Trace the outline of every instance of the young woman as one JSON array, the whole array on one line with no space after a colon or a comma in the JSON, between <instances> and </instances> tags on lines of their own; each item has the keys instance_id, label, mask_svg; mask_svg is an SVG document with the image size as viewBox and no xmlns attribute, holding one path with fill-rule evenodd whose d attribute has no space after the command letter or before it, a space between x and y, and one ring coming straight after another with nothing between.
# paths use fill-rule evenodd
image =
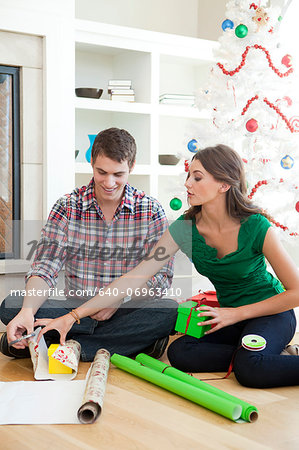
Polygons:
<instances>
[{"instance_id":1,"label":"young woman","mask_svg":"<svg viewBox=\"0 0 299 450\"><path fill-rule=\"evenodd\" d=\"M134 269L108 286L115 295L97 296L75 309L73 314L67 314L56 319L38 319L34 325L46 325L39 336L52 329L59 330L62 343L76 319L96 314L100 310L109 306L122 298L122 293L129 285L133 290L140 287L165 264L165 258L159 256L163 254L170 258L179 248L191 258L198 272L208 277L215 286L220 308L206 306L199 316L207 315L211 318L204 323L215 326L200 339L186 336L177 339L169 347L168 354L171 364L181 370L195 372L226 371L234 354L234 370L236 378L241 384L252 387L272 387L299 384L299 358L293 355L280 355L293 336L296 328L295 316L292 308L299 305L299 275L296 267L280 243L264 212L250 202L247 198L243 164L238 154L227 146L219 145L201 150L193 157L186 184L190 209L169 227L151 253L152 258L143 261ZM240 347L242 337L248 334L259 334L267 340L266 348L258 352L252 352ZM278 278L273 277L266 269L265 257L271 265Z\"/></svg>"}]
</instances>

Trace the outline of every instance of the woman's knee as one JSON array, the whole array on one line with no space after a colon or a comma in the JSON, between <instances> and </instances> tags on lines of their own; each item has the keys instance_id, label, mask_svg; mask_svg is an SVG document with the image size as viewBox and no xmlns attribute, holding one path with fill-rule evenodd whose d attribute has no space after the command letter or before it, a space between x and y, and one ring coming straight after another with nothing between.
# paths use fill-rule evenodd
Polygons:
<instances>
[{"instance_id":1,"label":"woman's knee","mask_svg":"<svg viewBox=\"0 0 299 450\"><path fill-rule=\"evenodd\" d=\"M262 355L246 351L242 354L236 355L234 363L234 373L237 380L240 384L246 387L255 388L264 388L264 382L260 366Z\"/></svg>"},{"instance_id":2,"label":"woman's knee","mask_svg":"<svg viewBox=\"0 0 299 450\"><path fill-rule=\"evenodd\" d=\"M170 364L174 367L179 368L178 365L180 359L179 354L180 354L179 347L178 343L179 339L175 340L177 341L172 342L169 346L167 350L167 354Z\"/></svg>"},{"instance_id":3,"label":"woman's knee","mask_svg":"<svg viewBox=\"0 0 299 450\"><path fill-rule=\"evenodd\" d=\"M168 358L171 365L172 366L178 369L186 372L191 371L190 364L193 358L190 359L190 355L188 350L190 350L190 345L186 341L186 337L177 338L177 339L170 344L168 348L167 353Z\"/></svg>"}]
</instances>

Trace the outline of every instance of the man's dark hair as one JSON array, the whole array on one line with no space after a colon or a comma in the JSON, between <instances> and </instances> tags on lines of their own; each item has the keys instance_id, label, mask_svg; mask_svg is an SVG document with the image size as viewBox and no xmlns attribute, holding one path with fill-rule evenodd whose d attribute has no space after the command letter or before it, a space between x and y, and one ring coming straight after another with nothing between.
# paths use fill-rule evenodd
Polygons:
<instances>
[{"instance_id":1,"label":"man's dark hair","mask_svg":"<svg viewBox=\"0 0 299 450\"><path fill-rule=\"evenodd\" d=\"M94 163L99 155L103 155L109 157L109 158L118 162L127 161L128 163L129 169L131 169L135 161L136 155L136 144L135 140L126 130L117 128L110 128L100 132L96 137L94 143L92 147L92 162Z\"/></svg>"}]
</instances>

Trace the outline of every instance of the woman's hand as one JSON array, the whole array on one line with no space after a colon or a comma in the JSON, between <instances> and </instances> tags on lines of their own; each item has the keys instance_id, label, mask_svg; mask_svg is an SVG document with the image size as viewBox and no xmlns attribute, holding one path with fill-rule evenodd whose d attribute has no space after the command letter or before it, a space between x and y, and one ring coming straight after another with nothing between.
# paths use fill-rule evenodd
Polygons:
<instances>
[{"instance_id":1,"label":"woman's hand","mask_svg":"<svg viewBox=\"0 0 299 450\"><path fill-rule=\"evenodd\" d=\"M91 318L96 320L99 321L104 321L110 319L118 309L123 302L123 300L121 300L117 302L114 304L110 306L112 307L102 309L96 313L90 316Z\"/></svg>"},{"instance_id":2,"label":"woman's hand","mask_svg":"<svg viewBox=\"0 0 299 450\"><path fill-rule=\"evenodd\" d=\"M202 317L206 316L211 317L211 319L198 323L198 326L210 325L214 326L209 330L204 334L210 334L224 327L231 325L240 321L241 320L238 308L222 308L216 307L216 308L208 306L199 306L197 310L202 311L198 315L198 317Z\"/></svg>"},{"instance_id":3,"label":"woman's hand","mask_svg":"<svg viewBox=\"0 0 299 450\"><path fill-rule=\"evenodd\" d=\"M42 337L47 331L54 329L58 331L60 335L60 344L63 345L65 344L66 335L71 328L75 321L71 314L67 314L62 316L55 319L36 319L34 326L45 326L40 332L37 339L37 345Z\"/></svg>"},{"instance_id":4,"label":"woman's hand","mask_svg":"<svg viewBox=\"0 0 299 450\"><path fill-rule=\"evenodd\" d=\"M14 340L21 338L23 334L29 334L33 332L34 316L31 310L27 309L21 309L17 315L8 323L6 331L7 333L7 337L8 343ZM13 347L19 349L23 349L27 347L29 342L25 339L17 343L13 344Z\"/></svg>"}]
</instances>

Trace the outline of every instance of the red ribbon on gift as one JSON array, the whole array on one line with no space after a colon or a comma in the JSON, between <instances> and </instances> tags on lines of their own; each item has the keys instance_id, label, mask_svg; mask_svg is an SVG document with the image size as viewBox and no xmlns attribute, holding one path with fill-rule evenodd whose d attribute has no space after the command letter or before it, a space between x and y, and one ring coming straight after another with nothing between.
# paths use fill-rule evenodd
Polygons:
<instances>
[{"instance_id":1,"label":"red ribbon on gift","mask_svg":"<svg viewBox=\"0 0 299 450\"><path fill-rule=\"evenodd\" d=\"M188 329L192 314L192 311L196 308L197 308L202 304L205 299L206 301L206 299L204 296L203 298L198 300L194 300L192 301L196 301L197 304L193 306L190 310L190 312L187 319L185 333L186 334ZM210 290L209 292L211 292Z\"/></svg>"},{"instance_id":2,"label":"red ribbon on gift","mask_svg":"<svg viewBox=\"0 0 299 450\"><path fill-rule=\"evenodd\" d=\"M200 298L201 299L191 298L187 300L191 300L194 301L198 304L191 308L189 315L187 319L185 333L186 335L188 328L191 318L192 314L192 311L200 306L205 302L203 301L209 301L205 296L205 295L207 296L211 295L215 296L215 297L217 301L216 295L216 291L208 290L210 291L203 291L199 290L199 295L204 295L204 297Z\"/></svg>"}]
</instances>

